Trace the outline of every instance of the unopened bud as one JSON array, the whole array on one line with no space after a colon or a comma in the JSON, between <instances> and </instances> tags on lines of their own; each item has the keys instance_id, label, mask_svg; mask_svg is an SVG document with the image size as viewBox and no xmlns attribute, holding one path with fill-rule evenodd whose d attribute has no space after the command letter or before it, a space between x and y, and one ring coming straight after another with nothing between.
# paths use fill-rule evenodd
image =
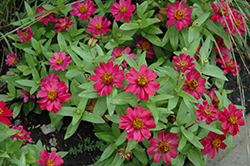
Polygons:
<instances>
[{"instance_id":1,"label":"unopened bud","mask_svg":"<svg viewBox=\"0 0 250 166\"><path fill-rule=\"evenodd\" d=\"M199 28L199 23L198 22L194 22L193 25L193 27L197 28L198 26Z\"/></svg>"},{"instance_id":2,"label":"unopened bud","mask_svg":"<svg viewBox=\"0 0 250 166\"><path fill-rule=\"evenodd\" d=\"M88 46L93 47L96 45L97 39L92 38L90 39L89 40L87 44Z\"/></svg>"},{"instance_id":3,"label":"unopened bud","mask_svg":"<svg viewBox=\"0 0 250 166\"><path fill-rule=\"evenodd\" d=\"M209 62L208 59L204 59L203 63L204 61L204 64L207 64Z\"/></svg>"},{"instance_id":4,"label":"unopened bud","mask_svg":"<svg viewBox=\"0 0 250 166\"><path fill-rule=\"evenodd\" d=\"M123 35L121 33L117 33L117 37L121 37Z\"/></svg>"},{"instance_id":5,"label":"unopened bud","mask_svg":"<svg viewBox=\"0 0 250 166\"><path fill-rule=\"evenodd\" d=\"M137 23L140 24L141 22L140 18L139 20L138 18Z\"/></svg>"},{"instance_id":6,"label":"unopened bud","mask_svg":"<svg viewBox=\"0 0 250 166\"><path fill-rule=\"evenodd\" d=\"M185 52L188 50L186 49L188 48L184 47L183 46L182 51L186 51Z\"/></svg>"},{"instance_id":7,"label":"unopened bud","mask_svg":"<svg viewBox=\"0 0 250 166\"><path fill-rule=\"evenodd\" d=\"M141 54L142 52L142 50L141 49L137 49L137 54Z\"/></svg>"}]
</instances>

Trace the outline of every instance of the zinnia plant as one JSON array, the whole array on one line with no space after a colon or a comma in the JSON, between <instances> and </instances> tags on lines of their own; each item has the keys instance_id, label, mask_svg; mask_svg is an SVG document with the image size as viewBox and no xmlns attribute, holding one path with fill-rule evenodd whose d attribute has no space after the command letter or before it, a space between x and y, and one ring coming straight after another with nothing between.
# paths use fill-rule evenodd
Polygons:
<instances>
[{"instance_id":1,"label":"zinnia plant","mask_svg":"<svg viewBox=\"0 0 250 166\"><path fill-rule=\"evenodd\" d=\"M32 132L26 132L28 131L24 130L22 125L19 125L18 128L15 124L12 128L13 129L19 130L20 131L16 134L11 136L12 139L17 138L17 140L24 140L22 139L29 141L29 142L32 141L32 138L27 136ZM23 141L23 144L25 144L25 141Z\"/></svg>"},{"instance_id":2,"label":"zinnia plant","mask_svg":"<svg viewBox=\"0 0 250 166\"><path fill-rule=\"evenodd\" d=\"M62 166L60 165L64 163L64 161L61 157L60 155L56 155L56 153L53 149L49 155L47 151L48 150L44 150L44 152L41 152L40 155L41 159L37 159L36 163L37 162L39 164L41 164L41 166Z\"/></svg>"}]
</instances>

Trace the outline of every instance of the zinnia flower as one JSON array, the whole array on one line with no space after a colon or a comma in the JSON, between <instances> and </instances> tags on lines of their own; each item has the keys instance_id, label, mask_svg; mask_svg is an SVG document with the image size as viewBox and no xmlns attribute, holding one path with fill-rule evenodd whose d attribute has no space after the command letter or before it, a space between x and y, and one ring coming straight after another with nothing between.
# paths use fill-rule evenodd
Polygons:
<instances>
[{"instance_id":1,"label":"zinnia flower","mask_svg":"<svg viewBox=\"0 0 250 166\"><path fill-rule=\"evenodd\" d=\"M238 72L239 70L240 72L240 67L237 63L237 61L235 66L235 63L233 59L231 59L229 61L229 55L225 54L223 57L224 63L221 59L215 58L215 60L216 62L221 63L221 68L223 68L224 73L227 74L229 70L232 72L233 76L237 76L236 66L237 65Z\"/></svg>"},{"instance_id":2,"label":"zinnia flower","mask_svg":"<svg viewBox=\"0 0 250 166\"><path fill-rule=\"evenodd\" d=\"M218 110L219 110L218 107L219 109L219 104L220 102L216 94L215 93L216 88L212 88L211 91L207 91L206 94L209 96L214 107L215 108Z\"/></svg>"},{"instance_id":3,"label":"zinnia flower","mask_svg":"<svg viewBox=\"0 0 250 166\"><path fill-rule=\"evenodd\" d=\"M60 155L56 155L56 153L53 149L50 154L49 156L48 153L45 149L43 153L42 151L40 154L41 159L37 159L37 161L36 162L40 164L42 165L40 166L62 166L60 165L64 163L64 161L61 157Z\"/></svg>"},{"instance_id":4,"label":"zinnia flower","mask_svg":"<svg viewBox=\"0 0 250 166\"><path fill-rule=\"evenodd\" d=\"M208 104L207 100L203 100L203 107L201 104L197 103L196 105L199 109L200 110L195 110L195 114L197 114L198 115L197 120L200 121L204 119L206 120L206 124L210 124L212 119L214 121L218 119L217 109L215 108L214 107L212 103Z\"/></svg>"},{"instance_id":5,"label":"zinnia flower","mask_svg":"<svg viewBox=\"0 0 250 166\"><path fill-rule=\"evenodd\" d=\"M20 97L23 98L24 98L24 102L27 103L29 99L30 98L35 99L35 95L30 95L30 94L27 90L23 89L18 90L24 94Z\"/></svg>"},{"instance_id":6,"label":"zinnia flower","mask_svg":"<svg viewBox=\"0 0 250 166\"><path fill-rule=\"evenodd\" d=\"M176 140L179 138L178 134L172 133L167 133L164 137L164 130L163 130L158 133L158 140L154 138L151 138L149 142L150 146L147 150L148 155L150 155L154 153L153 158L154 162L159 163L162 156L163 161L166 163L167 163L171 162L171 158L175 158L178 156L178 152L173 148L178 148L179 142L174 140Z\"/></svg>"},{"instance_id":7,"label":"zinnia flower","mask_svg":"<svg viewBox=\"0 0 250 166\"><path fill-rule=\"evenodd\" d=\"M146 57L153 59L154 58L150 55L154 55L155 54L154 49L154 45L151 45L153 44L146 39L147 38L141 37L141 38L138 36L136 36L135 39L136 44L135 46L136 48L140 48L148 52L146 52Z\"/></svg>"},{"instance_id":8,"label":"zinnia flower","mask_svg":"<svg viewBox=\"0 0 250 166\"><path fill-rule=\"evenodd\" d=\"M192 8L189 8L185 10L186 6L187 6L187 2L182 0L181 5L179 1L176 1L174 5L174 8L169 2L168 4L168 8L166 9L167 13L167 17L170 19L167 21L167 25L170 26L172 26L174 24L176 25L176 29L179 31L183 28L187 28L188 26L188 24L192 23L192 18L190 17L192 12Z\"/></svg>"},{"instance_id":9,"label":"zinnia flower","mask_svg":"<svg viewBox=\"0 0 250 166\"><path fill-rule=\"evenodd\" d=\"M94 84L94 89L97 90L98 90L98 94L99 96L103 96L104 94L108 95L111 93L113 85L114 85L118 88L122 87L124 85L121 83L124 79L124 72L123 70L119 70L119 66L117 65L113 66L113 62L109 62L106 64L103 62L101 62L100 65L101 68L96 67L94 70L94 71L96 75L94 76L90 76L90 79L98 83Z\"/></svg>"},{"instance_id":10,"label":"zinnia flower","mask_svg":"<svg viewBox=\"0 0 250 166\"><path fill-rule=\"evenodd\" d=\"M233 10L232 8L230 14L230 19L228 20L229 24L228 23L229 27L230 31L231 30L233 36L235 32L239 35L241 36L244 33L241 31L246 31L246 28L244 22L246 22L245 18L242 18L244 17L240 14L233 8ZM225 30L226 31L228 31L227 27Z\"/></svg>"},{"instance_id":11,"label":"zinnia flower","mask_svg":"<svg viewBox=\"0 0 250 166\"><path fill-rule=\"evenodd\" d=\"M68 19L67 15L64 19L62 18L59 19L59 23L56 23L54 27L55 27L59 28L56 30L56 34L57 33L63 29L69 30L68 29L70 28L67 26L72 25L75 23L70 21L73 19Z\"/></svg>"},{"instance_id":12,"label":"zinnia flower","mask_svg":"<svg viewBox=\"0 0 250 166\"><path fill-rule=\"evenodd\" d=\"M180 57L174 56L173 58L173 62L179 65L174 66L174 69L177 70L181 69L181 72L184 73L187 71L188 72L192 71L191 70L190 68L192 67L196 67L196 64L191 62L195 61L194 60L194 58L191 58L189 54L188 56L186 53L182 53L178 56Z\"/></svg>"},{"instance_id":13,"label":"zinnia flower","mask_svg":"<svg viewBox=\"0 0 250 166\"><path fill-rule=\"evenodd\" d=\"M228 9L229 6L230 8L230 4L228 1L227 4L223 1L221 0L219 0L219 4L218 2L217 7L214 3L210 3L210 4L213 9L215 14L211 17L211 21L215 22L214 21L216 20L220 22L221 22L221 23L224 27L226 24L224 19L223 16L223 14L226 20L230 19L229 18L229 14ZM228 4L228 7L227 6Z\"/></svg>"},{"instance_id":14,"label":"zinnia flower","mask_svg":"<svg viewBox=\"0 0 250 166\"><path fill-rule=\"evenodd\" d=\"M57 71L61 69L63 71L64 71L66 66L67 66L71 63L70 56L66 56L66 53L64 52L58 52L60 53L55 52L54 55L54 57L52 57L49 59L50 63L48 64L54 66L50 69L53 70L57 70Z\"/></svg>"},{"instance_id":15,"label":"zinnia flower","mask_svg":"<svg viewBox=\"0 0 250 166\"><path fill-rule=\"evenodd\" d=\"M123 17L125 21L129 23L130 21L129 16L132 16L133 15L133 11L137 8L136 7L135 5L131 5L131 0L126 0L128 1L123 0L119 0L119 5L117 2L113 2L113 6L110 7L111 11L111 13L115 15L116 16L115 19L116 21L120 21Z\"/></svg>"},{"instance_id":16,"label":"zinnia flower","mask_svg":"<svg viewBox=\"0 0 250 166\"><path fill-rule=\"evenodd\" d=\"M130 73L127 73L126 75L126 79L129 83L124 89L125 92L127 92L131 91L132 94L137 94L138 99L141 100L149 100L149 95L155 95L155 89L159 89L160 88L160 84L159 83L154 81L158 75L155 73L145 65L142 65L139 72L137 71L132 67L130 69Z\"/></svg>"},{"instance_id":17,"label":"zinnia flower","mask_svg":"<svg viewBox=\"0 0 250 166\"><path fill-rule=\"evenodd\" d=\"M120 156L121 154L121 159L123 159L127 158L127 160L130 160L130 154L131 156L132 152L126 152L127 145L126 147L125 145L123 149L121 149L117 150L117 152Z\"/></svg>"},{"instance_id":18,"label":"zinnia flower","mask_svg":"<svg viewBox=\"0 0 250 166\"><path fill-rule=\"evenodd\" d=\"M8 66L14 66L14 65L19 58L17 57L15 53L14 53L7 55L7 59L5 61Z\"/></svg>"},{"instance_id":19,"label":"zinnia flower","mask_svg":"<svg viewBox=\"0 0 250 166\"><path fill-rule=\"evenodd\" d=\"M43 14L39 16L35 17L37 18L39 22L43 22L43 24L48 24L49 21L57 22L58 20L57 18L53 17L55 14L56 13L47 13ZM46 9L42 7L41 10L38 6L36 9L36 14L43 13L43 12L47 12L47 11ZM39 18L42 17L44 18Z\"/></svg>"},{"instance_id":20,"label":"zinnia flower","mask_svg":"<svg viewBox=\"0 0 250 166\"><path fill-rule=\"evenodd\" d=\"M205 85L206 79L204 78L200 78L200 73L197 71L196 73L193 67L189 73L187 73L185 82L183 86L184 86L184 89L183 90L192 95L197 99L200 99L200 94L202 94L206 92L204 83Z\"/></svg>"},{"instance_id":21,"label":"zinnia flower","mask_svg":"<svg viewBox=\"0 0 250 166\"><path fill-rule=\"evenodd\" d=\"M148 139L151 137L151 134L149 130L147 129L151 128L155 128L156 126L154 123L154 118L152 117L149 118L151 111L142 109L141 106L136 106L133 111L129 106L126 110L126 112L127 116L123 115L120 115L120 119L124 121L119 123L119 128L121 129L125 129L127 130L126 139L129 141L133 139L133 137L135 141L143 142L144 140L144 136L147 140Z\"/></svg>"},{"instance_id":22,"label":"zinnia flower","mask_svg":"<svg viewBox=\"0 0 250 166\"><path fill-rule=\"evenodd\" d=\"M216 43L218 44L220 51L222 55L228 54L227 51L232 52L233 50L231 47L230 49L228 48L227 47L224 42L223 38L216 38L215 36ZM214 50L215 51L213 52L218 53L218 49L215 45ZM233 47L233 42L231 42L232 44Z\"/></svg>"},{"instance_id":23,"label":"zinnia flower","mask_svg":"<svg viewBox=\"0 0 250 166\"><path fill-rule=\"evenodd\" d=\"M47 84L46 83L52 84L53 80L58 80L59 78L59 76L54 74L53 72L50 76L48 75L45 76L45 80L43 77L41 80L40 86L43 87Z\"/></svg>"},{"instance_id":24,"label":"zinnia flower","mask_svg":"<svg viewBox=\"0 0 250 166\"><path fill-rule=\"evenodd\" d=\"M48 111L52 111L54 113L61 109L61 103L63 103L67 100L71 98L71 94L66 92L68 89L64 81L59 82L57 79L54 79L51 84L49 81L48 81L42 84L42 83L40 84L42 88L41 87L41 91L38 91L37 94L38 96L44 98L41 100L36 102L41 103L40 107L42 110L47 109Z\"/></svg>"},{"instance_id":25,"label":"zinnia flower","mask_svg":"<svg viewBox=\"0 0 250 166\"><path fill-rule=\"evenodd\" d=\"M6 117L10 117L14 115L13 114L10 109L9 110L6 106L5 108L5 102L1 100L0 103L0 122L4 123L5 124L10 125L11 123L11 121Z\"/></svg>"},{"instance_id":26,"label":"zinnia flower","mask_svg":"<svg viewBox=\"0 0 250 166\"><path fill-rule=\"evenodd\" d=\"M94 8L95 4L91 1L89 0L85 0L84 3L78 3L74 4L71 6L74 11L71 11L70 14L74 16L78 16L80 18L78 19L83 19L83 21L88 21L88 17L89 17L93 14L95 13L96 9Z\"/></svg>"},{"instance_id":27,"label":"zinnia flower","mask_svg":"<svg viewBox=\"0 0 250 166\"><path fill-rule=\"evenodd\" d=\"M23 140L23 139L28 141L31 142L32 140L32 138L31 137L27 137L27 135L28 135L32 132L26 132L28 131L24 130L22 125L19 125L18 128L15 124L12 128L13 129L19 130L19 132L14 135L11 136L12 139L17 138L17 140ZM23 141L23 144L25 144L25 141Z\"/></svg>"},{"instance_id":28,"label":"zinnia flower","mask_svg":"<svg viewBox=\"0 0 250 166\"><path fill-rule=\"evenodd\" d=\"M91 24L86 25L90 28L87 29L87 31L94 31L93 35L96 36L100 33L105 34L106 34L106 31L111 31L111 29L107 28L111 23L109 20L108 22L106 17L103 21L103 16L98 16L100 17L95 16L94 18L90 19Z\"/></svg>"},{"instance_id":29,"label":"zinnia flower","mask_svg":"<svg viewBox=\"0 0 250 166\"><path fill-rule=\"evenodd\" d=\"M17 30L17 35L21 37L19 40L21 42L26 41L28 43L30 39L31 41L31 38L34 34L34 32L31 32L31 27L29 27L22 32L21 30Z\"/></svg>"},{"instance_id":30,"label":"zinnia flower","mask_svg":"<svg viewBox=\"0 0 250 166\"><path fill-rule=\"evenodd\" d=\"M203 151L202 149L202 154L205 155L209 152L210 157L213 158L215 157L215 151L216 149L217 153L219 152L219 148L224 149L226 148L226 144L223 142L221 142L227 138L223 135L220 135L215 133L211 131L210 131L208 135L208 137L204 137L204 138L205 139L201 140L201 144L206 147L204 147Z\"/></svg>"},{"instance_id":31,"label":"zinnia flower","mask_svg":"<svg viewBox=\"0 0 250 166\"><path fill-rule=\"evenodd\" d=\"M113 57L108 61L113 61L118 58L124 56L121 54L126 54L128 56L132 59L136 58L135 57L135 54L133 53L129 53L131 52L131 48L130 47L126 47L124 50L124 46L119 47L121 48L116 47L114 48L112 53L111 54ZM127 68L127 63L125 60L119 65L125 68Z\"/></svg>"},{"instance_id":32,"label":"zinnia flower","mask_svg":"<svg viewBox=\"0 0 250 166\"><path fill-rule=\"evenodd\" d=\"M228 131L228 130L230 131L232 136L236 135L239 130L238 125L242 126L246 124L242 118L242 110L240 109L236 111L236 107L232 104L229 104L228 111L224 106L224 112L220 111L219 112L219 121L223 122L222 127L224 133L225 135Z\"/></svg>"}]
</instances>

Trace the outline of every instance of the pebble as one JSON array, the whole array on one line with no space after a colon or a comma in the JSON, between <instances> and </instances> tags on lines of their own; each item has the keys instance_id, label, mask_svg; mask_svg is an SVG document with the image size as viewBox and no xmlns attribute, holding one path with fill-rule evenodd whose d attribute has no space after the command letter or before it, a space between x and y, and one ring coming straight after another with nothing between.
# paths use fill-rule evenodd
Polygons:
<instances>
[{"instance_id":1,"label":"pebble","mask_svg":"<svg viewBox=\"0 0 250 166\"><path fill-rule=\"evenodd\" d=\"M16 119L14 123L14 125L16 125L17 126L21 124L23 122L19 119Z\"/></svg>"},{"instance_id":2,"label":"pebble","mask_svg":"<svg viewBox=\"0 0 250 166\"><path fill-rule=\"evenodd\" d=\"M49 141L49 142L52 147L56 147L57 146L57 142L56 138L52 137L54 138L50 138Z\"/></svg>"},{"instance_id":3,"label":"pebble","mask_svg":"<svg viewBox=\"0 0 250 166\"><path fill-rule=\"evenodd\" d=\"M56 131L56 128L55 127L51 128L50 129L50 124L45 125L44 123L40 128L42 131L44 135L46 135L50 133L52 133Z\"/></svg>"},{"instance_id":4,"label":"pebble","mask_svg":"<svg viewBox=\"0 0 250 166\"><path fill-rule=\"evenodd\" d=\"M51 147L51 151L54 151L52 150L56 151L58 150L54 147Z\"/></svg>"},{"instance_id":5,"label":"pebble","mask_svg":"<svg viewBox=\"0 0 250 166\"><path fill-rule=\"evenodd\" d=\"M13 75L16 74L12 71L8 71L7 70L6 75Z\"/></svg>"}]
</instances>

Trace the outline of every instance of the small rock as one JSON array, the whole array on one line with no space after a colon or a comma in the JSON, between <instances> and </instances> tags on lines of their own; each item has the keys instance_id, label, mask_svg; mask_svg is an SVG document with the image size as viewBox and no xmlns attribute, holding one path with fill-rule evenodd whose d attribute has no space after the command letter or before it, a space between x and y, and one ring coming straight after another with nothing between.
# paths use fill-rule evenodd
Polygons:
<instances>
[{"instance_id":1,"label":"small rock","mask_svg":"<svg viewBox=\"0 0 250 166\"><path fill-rule=\"evenodd\" d=\"M56 147L57 146L57 142L56 138L51 138L50 137L49 142L52 147Z\"/></svg>"},{"instance_id":2,"label":"small rock","mask_svg":"<svg viewBox=\"0 0 250 166\"><path fill-rule=\"evenodd\" d=\"M38 124L38 125L34 127L37 128L38 128L42 125Z\"/></svg>"},{"instance_id":3,"label":"small rock","mask_svg":"<svg viewBox=\"0 0 250 166\"><path fill-rule=\"evenodd\" d=\"M16 125L17 126L21 124L23 122L19 119L16 119L14 123L14 125Z\"/></svg>"},{"instance_id":4,"label":"small rock","mask_svg":"<svg viewBox=\"0 0 250 166\"><path fill-rule=\"evenodd\" d=\"M28 127L27 130L30 130L31 128L32 127Z\"/></svg>"},{"instance_id":5,"label":"small rock","mask_svg":"<svg viewBox=\"0 0 250 166\"><path fill-rule=\"evenodd\" d=\"M51 128L50 129L50 124L45 125L45 124L41 126L40 129L42 130L43 134L48 135L46 134L52 133L56 131L56 128L55 127Z\"/></svg>"},{"instance_id":6,"label":"small rock","mask_svg":"<svg viewBox=\"0 0 250 166\"><path fill-rule=\"evenodd\" d=\"M12 71L8 71L7 70L6 75L13 75L16 74Z\"/></svg>"},{"instance_id":7,"label":"small rock","mask_svg":"<svg viewBox=\"0 0 250 166\"><path fill-rule=\"evenodd\" d=\"M56 151L58 150L54 147L51 147L51 151L54 151L52 150Z\"/></svg>"}]
</instances>

